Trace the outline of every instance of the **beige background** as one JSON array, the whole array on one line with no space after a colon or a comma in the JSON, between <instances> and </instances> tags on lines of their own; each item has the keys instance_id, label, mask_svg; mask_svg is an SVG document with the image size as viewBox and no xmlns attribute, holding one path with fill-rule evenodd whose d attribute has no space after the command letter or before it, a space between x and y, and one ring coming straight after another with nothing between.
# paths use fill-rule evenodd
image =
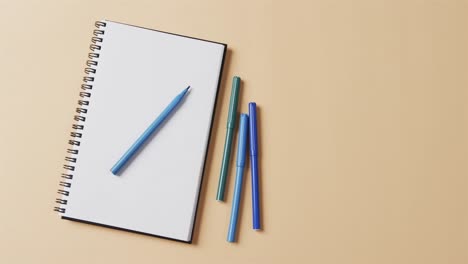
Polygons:
<instances>
[{"instance_id":1,"label":"beige background","mask_svg":"<svg viewBox=\"0 0 468 264\"><path fill-rule=\"evenodd\" d=\"M0 74L1 78L0 129L0 263L11 263L347 263L439 263L462 264L468 261L468 1L422 1L341 0L296 2L288 1L38 1L0 1ZM80 85L94 21L103 18L227 43L230 50L223 79L209 154L194 245L190 245L124 232L60 220L52 210L70 127ZM261 174L264 232L251 231L250 183L245 186L238 245L225 243L234 177L229 178L228 203L217 203L215 196L224 138L230 80L235 73L243 78L241 109L246 112L248 100L256 100L260 106Z\"/></svg>"}]
</instances>

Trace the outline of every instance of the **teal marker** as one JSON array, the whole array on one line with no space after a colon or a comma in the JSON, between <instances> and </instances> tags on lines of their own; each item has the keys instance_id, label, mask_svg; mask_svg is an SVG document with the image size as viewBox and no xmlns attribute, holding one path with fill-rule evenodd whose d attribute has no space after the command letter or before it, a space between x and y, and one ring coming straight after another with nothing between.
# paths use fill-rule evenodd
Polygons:
<instances>
[{"instance_id":1,"label":"teal marker","mask_svg":"<svg viewBox=\"0 0 468 264\"><path fill-rule=\"evenodd\" d=\"M228 172L232 145L236 120L238 102L241 78L236 76L233 78L229 109L227 125L227 130L222 161L220 174L216 199L219 201L224 201L225 186Z\"/></svg>"}]
</instances>

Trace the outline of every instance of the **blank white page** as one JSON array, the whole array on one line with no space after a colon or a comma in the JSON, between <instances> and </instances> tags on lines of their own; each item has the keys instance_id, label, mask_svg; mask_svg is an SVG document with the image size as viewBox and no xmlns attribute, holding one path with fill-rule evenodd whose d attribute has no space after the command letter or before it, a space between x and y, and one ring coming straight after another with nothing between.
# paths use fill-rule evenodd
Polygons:
<instances>
[{"instance_id":1,"label":"blank white page","mask_svg":"<svg viewBox=\"0 0 468 264\"><path fill-rule=\"evenodd\" d=\"M226 45L103 20L106 24L98 52L96 72L89 75L95 77L87 111L79 147L72 180L63 216L69 218L190 242L192 237L192 232L216 99ZM191 89L177 109L118 177L109 171L115 163L171 101L185 88L190 85Z\"/></svg>"}]
</instances>

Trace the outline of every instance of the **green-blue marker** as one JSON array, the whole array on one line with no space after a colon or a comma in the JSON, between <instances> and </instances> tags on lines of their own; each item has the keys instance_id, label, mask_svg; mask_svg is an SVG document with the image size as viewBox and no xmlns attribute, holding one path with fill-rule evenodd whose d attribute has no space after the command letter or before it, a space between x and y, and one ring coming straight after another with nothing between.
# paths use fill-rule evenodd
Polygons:
<instances>
[{"instance_id":1,"label":"green-blue marker","mask_svg":"<svg viewBox=\"0 0 468 264\"><path fill-rule=\"evenodd\" d=\"M235 125L236 121L238 101L239 97L240 84L241 80L240 77L234 76L233 78L229 109L227 125L227 129L225 142L222 162L219 181L217 195L216 199L219 201L224 201L225 186L228 172L229 170L230 157Z\"/></svg>"}]
</instances>

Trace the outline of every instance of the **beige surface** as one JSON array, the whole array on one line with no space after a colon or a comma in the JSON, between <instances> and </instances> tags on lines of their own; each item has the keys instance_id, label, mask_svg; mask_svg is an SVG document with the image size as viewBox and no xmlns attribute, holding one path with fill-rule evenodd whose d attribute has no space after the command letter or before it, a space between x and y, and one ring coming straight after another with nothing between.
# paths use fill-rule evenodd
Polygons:
<instances>
[{"instance_id":1,"label":"beige surface","mask_svg":"<svg viewBox=\"0 0 468 264\"><path fill-rule=\"evenodd\" d=\"M467 1L310 1L306 2L232 1L34 1L10 1L0 0L0 69L1 83L0 166L1 172L0 263L341 263L444 263L457 264L468 263L468 5ZM139 235L60 220L52 210L71 123L94 21L102 18L109 19L228 43L230 49L216 116L194 244L190 245ZM264 232L251 231L250 192L246 190L242 209L239 244L229 244L225 242L234 179L231 174L227 204L215 202L215 195L224 138L230 80L234 73L244 78L241 103L243 112L249 100L256 100L261 108L261 166Z\"/></svg>"}]
</instances>

